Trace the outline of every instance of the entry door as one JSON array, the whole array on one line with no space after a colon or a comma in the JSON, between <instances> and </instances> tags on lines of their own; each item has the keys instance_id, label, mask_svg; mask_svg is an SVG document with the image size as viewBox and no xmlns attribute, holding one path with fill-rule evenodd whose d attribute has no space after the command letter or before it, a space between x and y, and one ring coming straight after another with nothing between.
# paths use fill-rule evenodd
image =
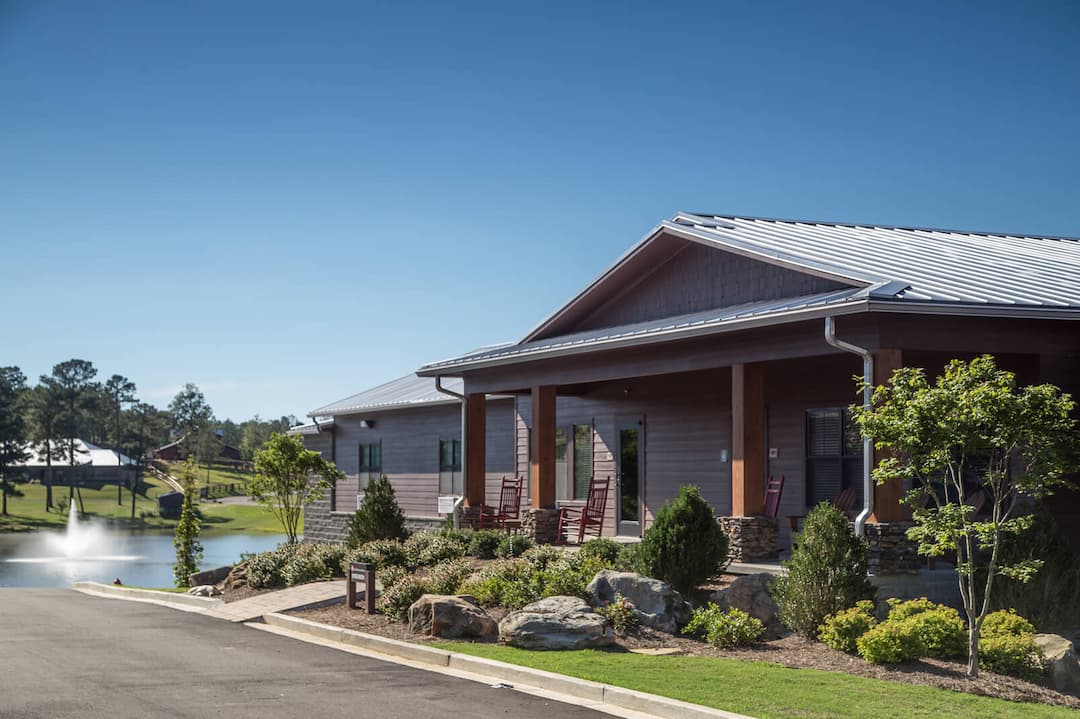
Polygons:
<instances>
[{"instance_id":1,"label":"entry door","mask_svg":"<svg viewBox=\"0 0 1080 719\"><path fill-rule=\"evenodd\" d=\"M644 440L643 423L640 418L617 422L618 449L616 470L618 483L617 520L617 533L623 536L641 536L642 493L644 474Z\"/></svg>"}]
</instances>

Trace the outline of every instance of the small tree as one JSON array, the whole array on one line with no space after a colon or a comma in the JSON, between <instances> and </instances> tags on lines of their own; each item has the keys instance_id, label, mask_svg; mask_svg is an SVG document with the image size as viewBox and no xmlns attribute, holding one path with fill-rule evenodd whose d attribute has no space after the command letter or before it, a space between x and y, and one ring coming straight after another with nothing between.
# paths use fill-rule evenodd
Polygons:
<instances>
[{"instance_id":1,"label":"small tree","mask_svg":"<svg viewBox=\"0 0 1080 719\"><path fill-rule=\"evenodd\" d=\"M996 577L1002 576L1026 582L1040 569L1040 560L1003 561L1002 537L1019 534L1033 522L1025 500L1041 498L1068 484L1069 455L1076 449L1075 422L1070 416L1075 403L1052 384L1017 388L1014 373L997 369L993 357L983 356L968 362L953 360L932 386L921 369L903 367L894 372L889 384L876 388L870 409L852 408L864 434L894 454L876 467L873 478L879 483L900 478L914 484L905 499L914 509L915 526L908 533L922 555L939 556L948 551L956 551L958 580L968 625L968 676L978 676L978 645L982 623L991 607ZM985 492L990 516L977 522L970 501L976 492Z\"/></svg>"},{"instance_id":2,"label":"small tree","mask_svg":"<svg viewBox=\"0 0 1080 719\"><path fill-rule=\"evenodd\" d=\"M348 547L353 548L370 541L382 539L404 539L407 534L404 515L396 500L394 488L384 473L379 478L369 481L361 504L349 521Z\"/></svg>"},{"instance_id":3,"label":"small tree","mask_svg":"<svg viewBox=\"0 0 1080 719\"><path fill-rule=\"evenodd\" d=\"M201 526L201 521L196 511L195 504L197 493L197 468L190 457L185 467L183 480L184 496L180 517L174 531L174 545L176 549L177 562L173 569L176 587L190 587L189 575L198 571L198 563L202 557L203 549L198 539Z\"/></svg>"},{"instance_id":4,"label":"small tree","mask_svg":"<svg viewBox=\"0 0 1080 719\"><path fill-rule=\"evenodd\" d=\"M25 376L17 366L0 367L0 495L2 495L2 507L0 511L4 516L8 514L8 496L13 490L10 479L11 466L25 461L30 456L26 450L27 433L22 410L22 401L26 391Z\"/></svg>"},{"instance_id":5,"label":"small tree","mask_svg":"<svg viewBox=\"0 0 1080 719\"><path fill-rule=\"evenodd\" d=\"M705 580L719 572L728 552L728 539L719 525L711 505L703 499L697 487L683 484L676 499L664 503L657 513L654 521L643 537L637 556L644 573L667 582L680 592L687 592Z\"/></svg>"},{"instance_id":6,"label":"small tree","mask_svg":"<svg viewBox=\"0 0 1080 719\"><path fill-rule=\"evenodd\" d=\"M281 523L290 544L296 543L300 518L306 505L322 499L326 490L343 475L334 464L323 459L318 452L307 450L299 437L273 433L263 449L256 451L254 458L256 476L249 486L251 497L271 511Z\"/></svg>"},{"instance_id":7,"label":"small tree","mask_svg":"<svg viewBox=\"0 0 1080 719\"><path fill-rule=\"evenodd\" d=\"M823 502L810 511L799 534L790 559L782 564L787 572L777 578L770 589L777 602L781 621L791 629L807 637L817 638L819 627L828 615L850 608L861 600L874 598L875 590L867 578L867 548L865 540L855 536L844 514L827 502Z\"/></svg>"}]
</instances>

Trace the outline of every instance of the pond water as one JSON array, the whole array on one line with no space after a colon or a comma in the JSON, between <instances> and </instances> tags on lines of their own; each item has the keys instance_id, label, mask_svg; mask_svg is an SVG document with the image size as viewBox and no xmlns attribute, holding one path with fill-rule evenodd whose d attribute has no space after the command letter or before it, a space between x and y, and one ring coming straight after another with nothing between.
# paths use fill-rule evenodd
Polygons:
<instances>
[{"instance_id":1,"label":"pond water","mask_svg":"<svg viewBox=\"0 0 1080 719\"><path fill-rule=\"evenodd\" d=\"M72 538L70 527L67 533L60 530L0 535L0 587L69 587L73 582L84 580L112 583L118 577L124 585L148 587L170 587L174 585L173 566L176 560L172 532L117 533L94 528L86 528L83 535ZM200 537L205 552L199 564L201 570L236 563L242 554L266 551L285 541L284 534L219 534Z\"/></svg>"}]
</instances>

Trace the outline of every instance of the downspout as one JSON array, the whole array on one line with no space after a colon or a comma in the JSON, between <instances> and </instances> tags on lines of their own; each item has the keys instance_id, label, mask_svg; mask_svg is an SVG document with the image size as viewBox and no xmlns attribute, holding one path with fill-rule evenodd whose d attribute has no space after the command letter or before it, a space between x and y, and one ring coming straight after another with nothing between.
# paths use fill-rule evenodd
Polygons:
<instances>
[{"instance_id":1,"label":"downspout","mask_svg":"<svg viewBox=\"0 0 1080 719\"><path fill-rule=\"evenodd\" d=\"M466 434L467 416L466 395L444 388L441 382L442 376L435 376L435 387L438 392L445 394L458 399L461 405L461 451L463 470L465 465L465 458L467 457ZM463 495L454 502L452 515L455 529L460 529L460 516L459 509L465 498Z\"/></svg>"},{"instance_id":2,"label":"downspout","mask_svg":"<svg viewBox=\"0 0 1080 719\"><path fill-rule=\"evenodd\" d=\"M874 367L873 355L869 350L838 339L835 332L835 317L825 316L825 339L828 344L838 349L858 355L863 358L864 395L863 400L864 408L869 409L871 405ZM855 520L855 532L857 536L864 536L865 525L874 508L874 490L871 474L873 466L873 448L871 440L863 436L863 509Z\"/></svg>"}]
</instances>

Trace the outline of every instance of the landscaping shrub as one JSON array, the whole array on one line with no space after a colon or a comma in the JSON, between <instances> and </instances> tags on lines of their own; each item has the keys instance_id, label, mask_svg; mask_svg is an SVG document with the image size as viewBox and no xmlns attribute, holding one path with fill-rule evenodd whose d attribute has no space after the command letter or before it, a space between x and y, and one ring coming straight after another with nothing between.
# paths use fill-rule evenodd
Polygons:
<instances>
[{"instance_id":1,"label":"landscaping shrub","mask_svg":"<svg viewBox=\"0 0 1080 719\"><path fill-rule=\"evenodd\" d=\"M646 573L641 552L641 544L639 543L621 545L613 568L625 572L634 572L644 574Z\"/></svg>"},{"instance_id":2,"label":"landscaping shrub","mask_svg":"<svg viewBox=\"0 0 1080 719\"><path fill-rule=\"evenodd\" d=\"M446 595L455 594L468 576L472 573L472 568L467 559L455 559L435 565L429 571L425 579L429 593Z\"/></svg>"},{"instance_id":3,"label":"landscaping shrub","mask_svg":"<svg viewBox=\"0 0 1080 719\"><path fill-rule=\"evenodd\" d=\"M665 581L678 591L688 592L719 571L728 551L728 540L719 525L711 505L702 498L697 487L683 484L676 499L667 502L658 510L654 522L645 533L637 555L638 563L647 575Z\"/></svg>"},{"instance_id":4,"label":"landscaping shrub","mask_svg":"<svg viewBox=\"0 0 1080 719\"><path fill-rule=\"evenodd\" d=\"M596 613L604 616L616 631L622 632L638 623L636 611L633 605L620 594L616 593L612 601L595 609Z\"/></svg>"},{"instance_id":5,"label":"landscaping shrub","mask_svg":"<svg viewBox=\"0 0 1080 719\"><path fill-rule=\"evenodd\" d=\"M441 562L464 556L467 545L456 536L424 532L418 532L407 539L403 544L409 566L432 566Z\"/></svg>"},{"instance_id":6,"label":"landscaping shrub","mask_svg":"<svg viewBox=\"0 0 1080 719\"><path fill-rule=\"evenodd\" d=\"M865 540L855 536L844 515L826 501L811 510L805 520L803 531L797 535L791 559L783 563L786 573L775 580L770 590L778 605L780 619L787 626L802 635L814 638L826 617L852 606L862 599L873 599L876 590L867 578L867 548Z\"/></svg>"},{"instance_id":7,"label":"landscaping shrub","mask_svg":"<svg viewBox=\"0 0 1080 719\"><path fill-rule=\"evenodd\" d=\"M1040 679L1045 673L1046 669L1044 656L1034 640L1035 628L1031 623L1011 609L993 612L987 615L981 627L979 643L979 667L991 671L1016 676L1033 681Z\"/></svg>"},{"instance_id":8,"label":"landscaping shrub","mask_svg":"<svg viewBox=\"0 0 1080 719\"><path fill-rule=\"evenodd\" d=\"M383 569L390 566L405 566L407 562L406 552L402 544L396 540L376 540L347 551L345 560L345 564L353 562L360 562L372 564L377 569Z\"/></svg>"},{"instance_id":9,"label":"landscaping shrub","mask_svg":"<svg viewBox=\"0 0 1080 719\"><path fill-rule=\"evenodd\" d=\"M341 575L345 549L337 544L304 544L282 544L275 549L252 556L247 561L247 582L250 587L259 588L296 585L320 579Z\"/></svg>"},{"instance_id":10,"label":"landscaping shrub","mask_svg":"<svg viewBox=\"0 0 1080 719\"><path fill-rule=\"evenodd\" d=\"M914 622L910 619L893 621L885 621L873 627L856 640L858 654L868 661L878 664L893 664L918 659L926 655L926 647Z\"/></svg>"},{"instance_id":11,"label":"landscaping shrub","mask_svg":"<svg viewBox=\"0 0 1080 719\"><path fill-rule=\"evenodd\" d=\"M486 529L475 531L471 534L467 550L468 555L481 559L491 559L495 558L495 553L498 546L504 537L503 533L497 530Z\"/></svg>"},{"instance_id":12,"label":"landscaping shrub","mask_svg":"<svg viewBox=\"0 0 1080 719\"><path fill-rule=\"evenodd\" d=\"M582 544L578 552L578 556L591 557L596 557L612 567L618 565L620 553L624 545L609 538L596 538L587 541Z\"/></svg>"},{"instance_id":13,"label":"landscaping shrub","mask_svg":"<svg viewBox=\"0 0 1080 719\"><path fill-rule=\"evenodd\" d=\"M874 609L873 602L866 600L861 600L853 607L829 616L819 628L819 639L828 646L834 649L849 653L855 653L857 649L857 640L877 623L873 613Z\"/></svg>"},{"instance_id":14,"label":"landscaping shrub","mask_svg":"<svg viewBox=\"0 0 1080 719\"><path fill-rule=\"evenodd\" d=\"M1020 534L1003 538L1001 556L1004 563L1010 565L1033 561L1042 561L1042 565L1032 578L1026 583L1003 577L997 579L991 601L993 609L1013 608L1026 617L1041 631L1059 633L1075 629L1080 612L1080 555L1074 551L1053 516L1043 508L1035 513L1032 526Z\"/></svg>"},{"instance_id":15,"label":"landscaping shrub","mask_svg":"<svg viewBox=\"0 0 1080 719\"><path fill-rule=\"evenodd\" d=\"M529 563L519 559L511 559L497 561L486 567L474 578L465 583L460 589L461 593L473 596L484 606L503 606L513 609L540 598L539 590L531 586L534 569Z\"/></svg>"},{"instance_id":16,"label":"landscaping shrub","mask_svg":"<svg viewBox=\"0 0 1080 719\"><path fill-rule=\"evenodd\" d=\"M438 534L442 536L450 538L466 547L470 544L474 530L466 528L456 529L452 525L450 526L441 528Z\"/></svg>"},{"instance_id":17,"label":"landscaping shrub","mask_svg":"<svg viewBox=\"0 0 1080 719\"><path fill-rule=\"evenodd\" d=\"M409 607L423 595L428 592L427 584L421 579L413 575L404 575L397 581L384 590L377 599L377 609L389 617L398 621L402 621L406 618Z\"/></svg>"},{"instance_id":18,"label":"landscaping shrub","mask_svg":"<svg viewBox=\"0 0 1080 719\"><path fill-rule=\"evenodd\" d=\"M377 584L385 589L390 587L397 583L406 576L410 576L411 572L403 566L389 565L377 571L376 576Z\"/></svg>"},{"instance_id":19,"label":"landscaping shrub","mask_svg":"<svg viewBox=\"0 0 1080 719\"><path fill-rule=\"evenodd\" d=\"M367 542L382 539L404 539L407 535L404 515L396 501L394 490L386 475L382 475L378 478L370 480L359 508L349 519L349 533L347 544L351 549Z\"/></svg>"},{"instance_id":20,"label":"landscaping shrub","mask_svg":"<svg viewBox=\"0 0 1080 719\"><path fill-rule=\"evenodd\" d=\"M610 567L597 558L576 556L559 559L543 570L540 578L542 582L541 592L543 597L552 596L576 596L584 599L588 597L585 589L599 571Z\"/></svg>"},{"instance_id":21,"label":"landscaping shrub","mask_svg":"<svg viewBox=\"0 0 1080 719\"><path fill-rule=\"evenodd\" d=\"M249 587L258 588L281 586L283 582L281 575L281 571L287 560L295 550L296 545L283 544L272 550L256 554L247 559L247 583Z\"/></svg>"},{"instance_id":22,"label":"landscaping shrub","mask_svg":"<svg viewBox=\"0 0 1080 719\"><path fill-rule=\"evenodd\" d=\"M965 657L967 653L967 629L966 624L955 609L944 605L936 604L925 598L901 602L894 599L888 600L891 607L887 622L910 622L914 631L918 634L925 647L925 656L943 659L948 659Z\"/></svg>"},{"instance_id":23,"label":"landscaping shrub","mask_svg":"<svg viewBox=\"0 0 1080 719\"><path fill-rule=\"evenodd\" d=\"M521 558L529 563L535 568L542 571L555 562L563 558L563 551L549 545L541 545L529 548L521 554Z\"/></svg>"},{"instance_id":24,"label":"landscaping shrub","mask_svg":"<svg viewBox=\"0 0 1080 719\"><path fill-rule=\"evenodd\" d=\"M496 556L500 558L512 558L521 556L523 553L534 546L534 542L529 538L523 535L508 535L502 538L495 551Z\"/></svg>"},{"instance_id":25,"label":"landscaping shrub","mask_svg":"<svg viewBox=\"0 0 1080 719\"><path fill-rule=\"evenodd\" d=\"M704 607L696 609L693 613L689 623L681 630L685 634L693 634L702 636L711 644L720 648L729 648L753 645L764 632L764 625L756 618L739 609L732 607L725 611L711 601Z\"/></svg>"}]
</instances>

